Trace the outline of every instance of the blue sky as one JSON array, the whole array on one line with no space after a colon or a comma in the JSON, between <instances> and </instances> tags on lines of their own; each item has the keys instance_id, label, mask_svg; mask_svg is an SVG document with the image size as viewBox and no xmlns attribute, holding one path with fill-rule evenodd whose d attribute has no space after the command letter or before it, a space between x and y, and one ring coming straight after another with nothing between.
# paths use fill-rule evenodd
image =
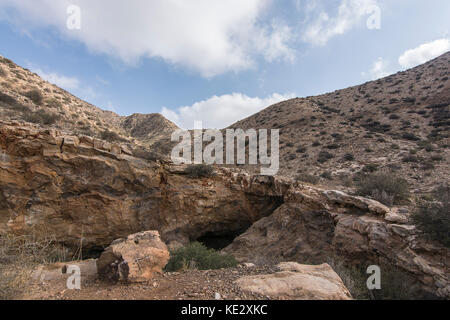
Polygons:
<instances>
[{"instance_id":1,"label":"blue sky","mask_svg":"<svg viewBox=\"0 0 450 320\"><path fill-rule=\"evenodd\" d=\"M450 49L450 0L228 0L155 0L151 1L137 0L122 1L116 0L0 0L0 54L37 73L81 98L102 108L112 110L122 115L160 112L184 128L192 127L194 120L203 120L205 127L223 127L279 101L296 96L310 96L358 84L420 64ZM80 29L67 29L67 19L77 19L75 11L66 12L72 4L80 9Z\"/></svg>"}]
</instances>

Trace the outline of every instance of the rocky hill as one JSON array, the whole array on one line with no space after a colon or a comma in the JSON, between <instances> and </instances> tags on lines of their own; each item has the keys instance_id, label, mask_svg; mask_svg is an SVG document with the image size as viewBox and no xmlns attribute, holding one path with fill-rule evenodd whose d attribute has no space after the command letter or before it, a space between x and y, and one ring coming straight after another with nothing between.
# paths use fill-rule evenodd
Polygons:
<instances>
[{"instance_id":1,"label":"rocky hill","mask_svg":"<svg viewBox=\"0 0 450 320\"><path fill-rule=\"evenodd\" d=\"M384 169L394 172L408 180L417 192L427 192L439 183L450 180L450 141L449 137L450 119L450 52L439 57L415 68L357 86L314 97L298 98L276 104L231 126L231 128L253 128L280 129L280 175L298 178L304 181L332 185L346 186L351 185L352 179L358 172L371 172ZM246 170L255 170L250 166L246 166Z\"/></svg>"},{"instance_id":2,"label":"rocky hill","mask_svg":"<svg viewBox=\"0 0 450 320\"><path fill-rule=\"evenodd\" d=\"M117 290L117 297L129 297L132 289L156 298L189 297L217 277L241 282L241 286L216 282L209 290L222 287L230 298L258 298L271 296L265 293L254 295L251 283L271 281L277 278L296 279L299 287L304 287L303 274L320 272L321 276L338 285L341 298L351 298L334 274L335 270L353 294L352 283L358 282L366 293L366 269L369 264L382 265L387 288L411 298L424 297L450 298L450 254L448 234L448 196L429 200L420 218L433 217L424 226L433 228L424 230L414 217L416 210L414 196L404 203L386 206L370 198L355 195L348 180L369 172L388 170L406 178L417 192L426 192L449 180L449 90L448 73L450 53L422 66L373 82L321 96L290 100L273 106L232 126L236 128L281 128L281 177L250 175L244 168L208 168L207 174L195 174L191 166L176 166L162 159L170 154L169 136L177 127L160 115L134 115L125 117L91 106L4 58L0 61L0 239L3 243L13 237L31 236L34 244L47 240L68 258L98 258L106 248L122 243L116 239L142 232L158 233L169 248L179 248L194 241L232 255L242 263L252 263L258 267L252 271L229 269L211 276L187 270L185 274L166 275L155 282L154 290L147 284ZM2 268L12 259L7 253L11 246L0 247L0 282L8 278ZM288 264L285 269L275 268L280 262L320 264L317 268ZM96 283L87 291L91 297L106 288ZM321 186L311 186L311 177L320 177ZM71 292L65 298L84 298ZM48 295L39 289L34 298ZM200 286L184 285L197 280ZM130 240L126 247L140 244ZM316 288L317 280L309 284L312 289ZM159 285L170 291L157 291ZM50 296L61 297L56 291ZM251 278L238 279L238 275Z\"/></svg>"},{"instance_id":3,"label":"rocky hill","mask_svg":"<svg viewBox=\"0 0 450 320\"><path fill-rule=\"evenodd\" d=\"M59 129L78 136L88 136L114 142L126 143L136 146L142 146L150 150L158 150L164 155L169 152L164 148L170 138L170 133L177 129L177 126L159 114L134 114L128 117L120 116L113 112L100 109L72 95L66 91L44 80L34 73L17 65L9 59L0 57L0 119L5 120L12 120L36 124L42 127Z\"/></svg>"}]
</instances>

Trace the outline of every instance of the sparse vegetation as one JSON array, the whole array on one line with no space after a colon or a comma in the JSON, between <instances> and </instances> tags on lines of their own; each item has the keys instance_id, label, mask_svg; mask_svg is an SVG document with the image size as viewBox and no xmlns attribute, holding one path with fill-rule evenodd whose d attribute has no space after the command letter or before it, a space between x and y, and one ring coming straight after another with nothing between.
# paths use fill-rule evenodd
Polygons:
<instances>
[{"instance_id":1,"label":"sparse vegetation","mask_svg":"<svg viewBox=\"0 0 450 320\"><path fill-rule=\"evenodd\" d=\"M372 173L377 171L378 169L378 165L371 163L373 164L369 164L365 165L363 169L361 170L364 172Z\"/></svg>"},{"instance_id":2,"label":"sparse vegetation","mask_svg":"<svg viewBox=\"0 0 450 320\"><path fill-rule=\"evenodd\" d=\"M48 112L41 110L37 110L39 111L28 113L24 113L23 115L23 119L28 122L45 125L51 125L56 123L60 118L60 116L54 113Z\"/></svg>"},{"instance_id":3,"label":"sparse vegetation","mask_svg":"<svg viewBox=\"0 0 450 320\"><path fill-rule=\"evenodd\" d=\"M113 131L107 130L100 132L100 139L105 140L111 142L126 142L127 140L120 136L120 135Z\"/></svg>"},{"instance_id":4,"label":"sparse vegetation","mask_svg":"<svg viewBox=\"0 0 450 320\"><path fill-rule=\"evenodd\" d=\"M332 173L328 171L324 171L320 176L325 179L327 180L331 180L333 179L332 174Z\"/></svg>"},{"instance_id":5,"label":"sparse vegetation","mask_svg":"<svg viewBox=\"0 0 450 320\"><path fill-rule=\"evenodd\" d=\"M193 242L187 246L175 249L170 251L170 259L164 270L170 272L173 272L183 270L197 269L198 270L208 270L226 268L231 268L236 266L237 262L233 256L222 254L212 249L209 249L199 242Z\"/></svg>"},{"instance_id":6,"label":"sparse vegetation","mask_svg":"<svg viewBox=\"0 0 450 320\"><path fill-rule=\"evenodd\" d=\"M430 200L419 200L418 206L412 216L413 220L418 227L424 232L427 237L439 242L450 248L450 186L447 184L441 186L434 191Z\"/></svg>"},{"instance_id":7,"label":"sparse vegetation","mask_svg":"<svg viewBox=\"0 0 450 320\"><path fill-rule=\"evenodd\" d=\"M345 154L343 158L344 158L345 161L351 161L355 160L355 158L353 154L349 153Z\"/></svg>"},{"instance_id":8,"label":"sparse vegetation","mask_svg":"<svg viewBox=\"0 0 450 320\"><path fill-rule=\"evenodd\" d=\"M344 261L344 259L337 256L328 257L328 263L340 277L352 295L353 299L364 300L400 300L419 299L424 298L424 293L419 290L417 286L413 285L414 281L409 275L398 268L383 261L374 261L368 262L364 265L353 265ZM379 265L382 273L381 282L381 290L368 290L367 285L367 267L370 265Z\"/></svg>"},{"instance_id":9,"label":"sparse vegetation","mask_svg":"<svg viewBox=\"0 0 450 320\"><path fill-rule=\"evenodd\" d=\"M43 96L40 90L36 88L35 88L28 91L23 95L28 98L32 101L37 105L42 105L43 101Z\"/></svg>"},{"instance_id":10,"label":"sparse vegetation","mask_svg":"<svg viewBox=\"0 0 450 320\"><path fill-rule=\"evenodd\" d=\"M33 236L16 236L9 234L0 234L0 300L10 299L14 299L24 290L33 270L37 265L65 261L70 260L67 251L63 248L56 246L54 237L42 237L38 239Z\"/></svg>"},{"instance_id":11,"label":"sparse vegetation","mask_svg":"<svg viewBox=\"0 0 450 320\"><path fill-rule=\"evenodd\" d=\"M404 133L402 136L403 139L411 141L420 141L421 139L414 134L412 133Z\"/></svg>"},{"instance_id":12,"label":"sparse vegetation","mask_svg":"<svg viewBox=\"0 0 450 320\"><path fill-rule=\"evenodd\" d=\"M413 155L409 154L411 155L408 155L402 158L402 161L406 163L415 163L419 162L419 158L417 156Z\"/></svg>"},{"instance_id":13,"label":"sparse vegetation","mask_svg":"<svg viewBox=\"0 0 450 320\"><path fill-rule=\"evenodd\" d=\"M316 176L306 173L300 173L296 178L297 181L313 184L317 184L319 182L319 178Z\"/></svg>"},{"instance_id":14,"label":"sparse vegetation","mask_svg":"<svg viewBox=\"0 0 450 320\"><path fill-rule=\"evenodd\" d=\"M214 168L210 165L202 164L198 164L200 165L190 165L185 169L184 173L190 177L193 178L206 178L214 176L215 172Z\"/></svg>"},{"instance_id":15,"label":"sparse vegetation","mask_svg":"<svg viewBox=\"0 0 450 320\"><path fill-rule=\"evenodd\" d=\"M334 155L326 151L321 151L318 156L318 157L317 161L320 163L324 163L333 158L334 158Z\"/></svg>"},{"instance_id":16,"label":"sparse vegetation","mask_svg":"<svg viewBox=\"0 0 450 320\"><path fill-rule=\"evenodd\" d=\"M394 174L389 172L378 172L362 176L357 183L357 192L359 195L372 197L376 200L386 205L398 204L400 202L407 199L409 195L409 188L406 180L398 177Z\"/></svg>"},{"instance_id":17,"label":"sparse vegetation","mask_svg":"<svg viewBox=\"0 0 450 320\"><path fill-rule=\"evenodd\" d=\"M60 109L62 106L62 104L58 99L54 98L50 98L45 101L47 105L51 108Z\"/></svg>"}]
</instances>

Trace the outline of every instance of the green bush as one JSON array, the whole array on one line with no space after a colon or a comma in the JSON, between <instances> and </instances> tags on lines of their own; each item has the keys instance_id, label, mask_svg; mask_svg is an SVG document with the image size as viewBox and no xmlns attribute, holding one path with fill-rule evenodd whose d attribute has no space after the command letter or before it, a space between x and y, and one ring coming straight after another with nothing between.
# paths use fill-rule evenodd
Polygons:
<instances>
[{"instance_id":1,"label":"green bush","mask_svg":"<svg viewBox=\"0 0 450 320\"><path fill-rule=\"evenodd\" d=\"M190 165L186 168L184 172L190 177L193 178L206 178L214 176L215 170L214 172L214 168L210 165L202 164L198 164L200 165Z\"/></svg>"},{"instance_id":2,"label":"green bush","mask_svg":"<svg viewBox=\"0 0 450 320\"><path fill-rule=\"evenodd\" d=\"M43 102L43 96L40 90L36 88L25 93L24 96L25 96L31 100L37 105L41 105Z\"/></svg>"},{"instance_id":3,"label":"green bush","mask_svg":"<svg viewBox=\"0 0 450 320\"><path fill-rule=\"evenodd\" d=\"M412 216L414 222L425 234L429 238L437 241L450 248L450 185L445 185L436 189L431 200L432 201L420 200L418 206Z\"/></svg>"},{"instance_id":4,"label":"green bush","mask_svg":"<svg viewBox=\"0 0 450 320\"><path fill-rule=\"evenodd\" d=\"M237 262L232 255L223 255L212 249L208 249L202 244L198 242L193 242L187 246L175 249L170 251L170 259L164 271L171 272L189 269L207 270L236 267Z\"/></svg>"},{"instance_id":5,"label":"green bush","mask_svg":"<svg viewBox=\"0 0 450 320\"><path fill-rule=\"evenodd\" d=\"M359 195L372 197L376 200L386 205L396 204L403 200L407 199L409 195L408 184L406 180L398 177L389 172L378 172L365 175L357 182L357 192Z\"/></svg>"}]
</instances>

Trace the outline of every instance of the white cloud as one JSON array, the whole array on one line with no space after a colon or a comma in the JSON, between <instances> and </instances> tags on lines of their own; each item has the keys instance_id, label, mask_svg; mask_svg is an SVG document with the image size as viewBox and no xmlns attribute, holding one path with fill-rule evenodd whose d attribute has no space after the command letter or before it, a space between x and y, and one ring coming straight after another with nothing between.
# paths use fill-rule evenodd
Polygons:
<instances>
[{"instance_id":1,"label":"white cloud","mask_svg":"<svg viewBox=\"0 0 450 320\"><path fill-rule=\"evenodd\" d=\"M377 5L377 0L342 0L339 6L338 5L337 15L333 16L323 9L323 5L316 0L310 0L306 3L305 10L306 14L311 16L306 21L306 28L303 34L303 40L314 45L321 46L325 45L332 37L344 34L361 23L366 17L366 21Z\"/></svg>"},{"instance_id":2,"label":"white cloud","mask_svg":"<svg viewBox=\"0 0 450 320\"><path fill-rule=\"evenodd\" d=\"M258 56L263 56L266 60L283 59L292 60L293 52L289 47L290 29L281 23L262 23L261 17L272 0L191 0L187 1L177 0L131 0L127 1L111 0L57 0L0 0L0 16L4 19L9 16L9 21L22 29L44 26L56 27L67 39L76 39L82 42L92 51L116 57L129 64L134 64L142 58L161 58L169 63L182 66L199 73L205 77L209 77L232 71L236 72L254 67ZM67 30L66 23L68 18L67 7L75 2L81 9L81 30ZM15 8L18 14L1 14L4 8Z\"/></svg>"},{"instance_id":3,"label":"white cloud","mask_svg":"<svg viewBox=\"0 0 450 320\"><path fill-rule=\"evenodd\" d=\"M363 76L367 76L372 80L374 80L382 78L387 76L393 73L390 69L388 61L380 57L373 63L373 65L371 69L368 73L364 72L363 71Z\"/></svg>"},{"instance_id":4,"label":"white cloud","mask_svg":"<svg viewBox=\"0 0 450 320\"><path fill-rule=\"evenodd\" d=\"M450 39L440 39L435 41L423 44L414 49L408 50L401 55L399 59L399 63L402 67L407 68L411 68L424 63L435 58L444 53L450 50Z\"/></svg>"},{"instance_id":5,"label":"white cloud","mask_svg":"<svg viewBox=\"0 0 450 320\"><path fill-rule=\"evenodd\" d=\"M74 90L79 88L80 81L77 78L73 77L69 77L52 72L49 73L45 72L38 68L37 69L33 68L30 69L37 74L43 79L49 82L50 83L54 84L61 88L68 90Z\"/></svg>"},{"instance_id":6,"label":"white cloud","mask_svg":"<svg viewBox=\"0 0 450 320\"><path fill-rule=\"evenodd\" d=\"M193 105L181 107L174 111L167 108L162 108L161 114L182 128L189 129L193 128L195 121L203 121L204 128L217 128L221 129L258 112L271 105L295 97L294 94L281 95L276 93L266 98L252 97L239 93L227 94L229 95L214 96L206 100L195 103Z\"/></svg>"}]
</instances>

